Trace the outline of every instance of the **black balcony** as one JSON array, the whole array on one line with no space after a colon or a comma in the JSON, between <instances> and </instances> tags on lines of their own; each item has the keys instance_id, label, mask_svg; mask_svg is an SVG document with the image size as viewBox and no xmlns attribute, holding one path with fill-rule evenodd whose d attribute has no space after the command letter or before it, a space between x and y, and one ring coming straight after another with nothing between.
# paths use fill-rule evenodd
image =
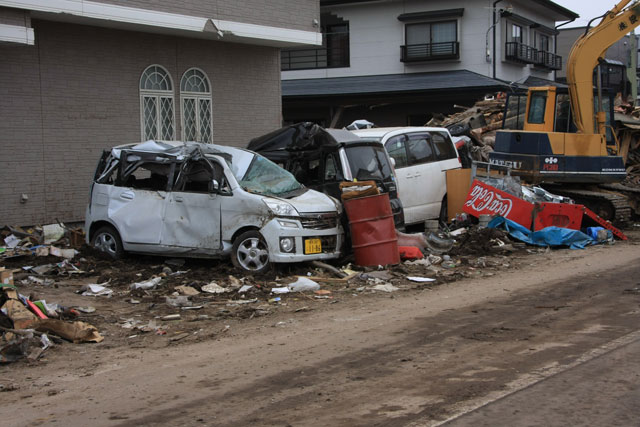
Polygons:
<instances>
[{"instance_id":1,"label":"black balcony","mask_svg":"<svg viewBox=\"0 0 640 427\"><path fill-rule=\"evenodd\" d=\"M281 52L281 71L313 69L338 68L350 66L349 38L349 33L325 33L324 36L326 43L325 47L306 49L283 49Z\"/></svg>"},{"instance_id":2,"label":"black balcony","mask_svg":"<svg viewBox=\"0 0 640 427\"><path fill-rule=\"evenodd\" d=\"M401 48L401 61L406 63L409 62L415 62L437 60L459 59L459 42L446 42L426 44L402 45Z\"/></svg>"},{"instance_id":3,"label":"black balcony","mask_svg":"<svg viewBox=\"0 0 640 427\"><path fill-rule=\"evenodd\" d=\"M551 70L561 70L562 66L562 57L553 53L544 51L537 51L536 60L535 64L542 67L547 68Z\"/></svg>"},{"instance_id":4,"label":"black balcony","mask_svg":"<svg viewBox=\"0 0 640 427\"><path fill-rule=\"evenodd\" d=\"M532 64L536 63L537 51L535 48L525 45L519 42L506 42L506 48L505 59L515 61L527 64Z\"/></svg>"}]
</instances>

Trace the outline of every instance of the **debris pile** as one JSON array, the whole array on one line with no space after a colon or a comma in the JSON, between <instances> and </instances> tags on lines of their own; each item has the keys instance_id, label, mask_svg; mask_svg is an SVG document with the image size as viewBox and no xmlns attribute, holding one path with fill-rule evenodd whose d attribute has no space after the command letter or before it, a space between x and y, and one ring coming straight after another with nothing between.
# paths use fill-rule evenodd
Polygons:
<instances>
[{"instance_id":1,"label":"debris pile","mask_svg":"<svg viewBox=\"0 0 640 427\"><path fill-rule=\"evenodd\" d=\"M15 235L16 227L4 229L21 240L23 254L0 257L0 363L23 361L33 363L52 347L67 342L105 342L107 346L122 345L140 346L175 345L201 340L225 333L238 321L264 317L279 313L295 314L327 308L332 304L363 298L388 298L405 291L429 291L434 287L461 279L493 276L496 271L517 265L516 256L544 252L546 248L529 249L506 232L476 224L465 213L448 228L415 234L395 233L398 247L405 251L401 262L384 265L356 265L356 256L331 265L318 261L307 264L287 264L261 275L236 277L237 272L227 260L219 260L166 258L136 255L120 260L107 259L88 246L80 247L71 259L60 258L51 252L51 247L66 248L66 232L51 243L45 244L38 231L23 230L29 237ZM39 256L33 246L49 248L48 254ZM275 326L286 326L286 322L278 322Z\"/></svg>"},{"instance_id":2,"label":"debris pile","mask_svg":"<svg viewBox=\"0 0 640 427\"><path fill-rule=\"evenodd\" d=\"M14 362L23 358L35 362L54 342L61 343L63 339L74 343L87 342L101 342L103 338L95 327L87 323L76 320L70 321L65 319L74 318L80 314L77 310L56 304L49 303L45 300L36 300L20 293L12 282L0 284L0 363Z\"/></svg>"},{"instance_id":3,"label":"debris pile","mask_svg":"<svg viewBox=\"0 0 640 427\"><path fill-rule=\"evenodd\" d=\"M75 258L78 249L84 244L84 231L80 228L71 228L61 223L24 229L20 227L12 226L6 226L0 230L0 259L7 259L34 255L46 257L50 255L59 258L69 260Z\"/></svg>"},{"instance_id":4,"label":"debris pile","mask_svg":"<svg viewBox=\"0 0 640 427\"><path fill-rule=\"evenodd\" d=\"M499 93L492 99L487 99L476 102L472 108L455 106L459 108L464 108L464 111L443 118L433 117L425 126L446 127L454 139L457 147L463 155L470 156L472 160L488 162L490 153L495 145L495 134L502 126L505 103L505 93Z\"/></svg>"}]
</instances>

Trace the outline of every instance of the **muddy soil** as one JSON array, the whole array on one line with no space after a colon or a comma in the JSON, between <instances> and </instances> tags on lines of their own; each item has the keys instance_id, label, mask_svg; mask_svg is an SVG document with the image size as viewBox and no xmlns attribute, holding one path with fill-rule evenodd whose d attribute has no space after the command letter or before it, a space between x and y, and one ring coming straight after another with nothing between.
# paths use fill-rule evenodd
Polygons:
<instances>
[{"instance_id":1,"label":"muddy soil","mask_svg":"<svg viewBox=\"0 0 640 427\"><path fill-rule=\"evenodd\" d=\"M268 291L304 274L331 276L303 265L265 277L242 277L223 262L188 261L182 266L168 266L162 259L141 257L114 264L83 252L79 267L87 273L56 277L54 285L21 284L20 291L71 306L94 306L96 311L78 317L96 326L106 339L100 344L62 344L47 350L39 361L0 366L3 403L0 413L4 425L63 423L69 425L221 425L427 425L440 423L488 396L511 389L528 374L572 362L588 350L637 330L640 318L640 293L637 289L639 247L635 244L640 233L631 232L631 241L577 251L540 249L516 246L482 255L453 255L449 267L403 264L387 271L367 270L364 275L345 282L322 283L323 295L313 293L274 295ZM223 287L254 285L250 293L199 294L190 298L201 310L184 310L165 303L179 284L199 289L214 280ZM85 284L107 279L115 294L111 298L82 296L73 292ZM129 290L130 282L163 276L161 288L142 292ZM394 293L372 290L381 281L396 286ZM429 284L408 281L407 275L436 278ZM161 320L168 314L180 314L179 320Z\"/></svg>"},{"instance_id":2,"label":"muddy soil","mask_svg":"<svg viewBox=\"0 0 640 427\"><path fill-rule=\"evenodd\" d=\"M425 290L466 278L492 276L502 269L517 269L522 257L547 252L545 248L527 247L523 244L511 243L503 231L475 228L458 239L458 243L451 252L452 258L444 262L442 257L436 256L425 262L408 262L385 268L360 267L336 262L332 263L349 273L350 280L339 280L329 271L306 264L281 265L265 275L245 275L233 268L228 260L170 259L149 256L129 255L126 259L114 261L88 246L81 247L79 254L67 266L54 256L5 258L0 265L10 269L50 265L51 271L41 275L28 271L14 273L14 279L21 293L33 301L42 300L73 309L64 315L64 320L79 320L95 326L105 338L106 347L149 345L162 347L168 343L198 341L215 336L217 330L225 327L225 322L272 315L278 312L299 312L322 309L329 305L354 299L388 297L388 290L376 290L376 286L392 284L392 291ZM321 292L273 294L271 290L295 282L299 276L320 278ZM101 284L114 291L110 297L79 295L87 284ZM160 278L160 283L152 289L131 289L132 284L150 280ZM226 290L221 293L208 293L202 289L213 282ZM434 280L430 282L418 282L407 280L411 275ZM251 288L240 293L242 286Z\"/></svg>"}]
</instances>

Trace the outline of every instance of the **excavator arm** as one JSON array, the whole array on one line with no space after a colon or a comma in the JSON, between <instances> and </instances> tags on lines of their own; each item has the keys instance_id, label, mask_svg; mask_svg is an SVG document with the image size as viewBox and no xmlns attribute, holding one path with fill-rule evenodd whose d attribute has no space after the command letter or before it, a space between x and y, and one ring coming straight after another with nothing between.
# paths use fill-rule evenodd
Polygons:
<instances>
[{"instance_id":1,"label":"excavator arm","mask_svg":"<svg viewBox=\"0 0 640 427\"><path fill-rule=\"evenodd\" d=\"M640 24L640 0L634 0L632 4L627 7L631 0L622 0L611 10L607 12L599 24L589 30L576 41L571 50L567 64L567 79L574 122L579 133L590 134L596 133L605 134L605 112L599 111L594 115L593 71L603 57L608 48Z\"/></svg>"}]
</instances>

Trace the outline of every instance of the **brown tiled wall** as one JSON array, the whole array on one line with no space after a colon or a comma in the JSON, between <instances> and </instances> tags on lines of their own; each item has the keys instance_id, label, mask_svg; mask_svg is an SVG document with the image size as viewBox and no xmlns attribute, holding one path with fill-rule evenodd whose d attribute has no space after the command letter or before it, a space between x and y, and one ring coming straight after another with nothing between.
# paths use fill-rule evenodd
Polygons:
<instances>
[{"instance_id":1,"label":"brown tiled wall","mask_svg":"<svg viewBox=\"0 0 640 427\"><path fill-rule=\"evenodd\" d=\"M310 31L318 31L312 25L313 18L319 19L319 0L313 0L185 0L178 2L171 0L93 0L103 3L181 14L264 25Z\"/></svg>"},{"instance_id":2,"label":"brown tiled wall","mask_svg":"<svg viewBox=\"0 0 640 427\"><path fill-rule=\"evenodd\" d=\"M279 127L281 118L279 51L273 48L180 38L34 20L36 46L0 46L0 179L0 224L32 224L83 220L90 181L100 152L106 147L140 140L140 104L138 86L141 73L149 65L160 64L168 70L174 82L177 136L181 138L178 84L182 73L190 67L198 67L207 73L212 83L214 143L245 147L250 139ZM20 195L28 194L28 202L20 204Z\"/></svg>"}]
</instances>

